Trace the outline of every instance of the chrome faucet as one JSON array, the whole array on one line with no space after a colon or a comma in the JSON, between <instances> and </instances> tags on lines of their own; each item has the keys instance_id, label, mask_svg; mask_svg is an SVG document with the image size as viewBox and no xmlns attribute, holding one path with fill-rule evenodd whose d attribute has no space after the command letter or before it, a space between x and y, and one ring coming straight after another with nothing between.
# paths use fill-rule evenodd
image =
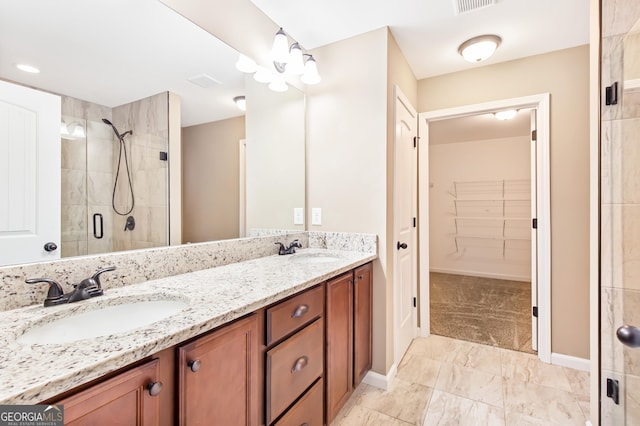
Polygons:
<instances>
[{"instance_id":1,"label":"chrome faucet","mask_svg":"<svg viewBox=\"0 0 640 426\"><path fill-rule=\"evenodd\" d=\"M82 300L103 295L104 291L101 286L100 279L100 275L105 272L112 271L117 269L113 266L101 269L92 276L82 280L79 284L73 285L74 289L68 293L64 293L62 286L54 280L46 278L25 279L26 284L33 284L43 282L49 284L49 289L46 297L44 301L44 306L47 307L76 302Z\"/></svg>"},{"instance_id":2,"label":"chrome faucet","mask_svg":"<svg viewBox=\"0 0 640 426\"><path fill-rule=\"evenodd\" d=\"M276 242L275 244L279 245L279 250L278 254L281 255L293 254L294 253L296 248L302 248L302 245L300 244L298 239L294 239L291 243L287 248L280 242Z\"/></svg>"}]
</instances>

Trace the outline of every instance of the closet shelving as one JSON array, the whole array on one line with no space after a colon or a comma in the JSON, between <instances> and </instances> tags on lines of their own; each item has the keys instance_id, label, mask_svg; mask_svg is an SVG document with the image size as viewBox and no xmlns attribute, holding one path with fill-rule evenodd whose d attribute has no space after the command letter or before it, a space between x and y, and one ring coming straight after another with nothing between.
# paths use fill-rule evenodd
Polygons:
<instances>
[{"instance_id":1,"label":"closet shelving","mask_svg":"<svg viewBox=\"0 0 640 426\"><path fill-rule=\"evenodd\" d=\"M507 242L511 240L530 240L530 180L509 180L505 179L488 181L457 181L453 182L454 225L455 229L453 236L457 253L460 253L462 248L469 245L469 241L474 241L474 247L494 248L499 244L504 258L507 247Z\"/></svg>"}]
</instances>

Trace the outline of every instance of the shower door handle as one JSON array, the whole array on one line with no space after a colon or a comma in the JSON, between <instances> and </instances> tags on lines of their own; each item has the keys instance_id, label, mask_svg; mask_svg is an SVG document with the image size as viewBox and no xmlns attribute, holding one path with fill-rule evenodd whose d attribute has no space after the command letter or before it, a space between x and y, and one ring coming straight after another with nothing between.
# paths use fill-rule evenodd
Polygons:
<instances>
[{"instance_id":1,"label":"shower door handle","mask_svg":"<svg viewBox=\"0 0 640 426\"><path fill-rule=\"evenodd\" d=\"M93 216L93 234L94 238L99 239L103 238L103 218L102 214L96 212ZM98 227L99 229L99 234L98 231Z\"/></svg>"},{"instance_id":2,"label":"shower door handle","mask_svg":"<svg viewBox=\"0 0 640 426\"><path fill-rule=\"evenodd\" d=\"M623 325L617 329L616 334L619 341L625 345L634 348L640 348L640 328L629 325Z\"/></svg>"}]
</instances>

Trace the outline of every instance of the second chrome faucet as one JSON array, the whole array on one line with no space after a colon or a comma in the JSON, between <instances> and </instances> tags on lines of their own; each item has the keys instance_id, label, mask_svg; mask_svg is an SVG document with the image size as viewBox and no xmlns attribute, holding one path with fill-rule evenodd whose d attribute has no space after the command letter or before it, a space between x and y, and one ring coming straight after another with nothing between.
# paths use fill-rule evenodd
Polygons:
<instances>
[{"instance_id":1,"label":"second chrome faucet","mask_svg":"<svg viewBox=\"0 0 640 426\"><path fill-rule=\"evenodd\" d=\"M293 254L294 253L296 248L302 248L302 245L300 244L298 239L294 239L289 246L290 247L285 247L283 243L279 242L274 243L277 245L279 245L279 249L278 254L281 255Z\"/></svg>"}]
</instances>

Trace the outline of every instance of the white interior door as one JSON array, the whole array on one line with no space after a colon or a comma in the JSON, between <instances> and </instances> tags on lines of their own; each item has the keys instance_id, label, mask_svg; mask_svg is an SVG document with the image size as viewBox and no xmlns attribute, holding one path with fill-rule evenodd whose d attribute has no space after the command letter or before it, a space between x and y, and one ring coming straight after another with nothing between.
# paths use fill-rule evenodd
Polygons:
<instances>
[{"instance_id":1,"label":"white interior door","mask_svg":"<svg viewBox=\"0 0 640 426\"><path fill-rule=\"evenodd\" d=\"M531 226L531 305L532 349L538 351L538 322L537 317L538 297L537 272L538 268L537 259L537 164L537 127L536 123L537 117L537 109L531 109L531 152L530 158L531 164L531 217L536 220L536 226Z\"/></svg>"},{"instance_id":2,"label":"white interior door","mask_svg":"<svg viewBox=\"0 0 640 426\"><path fill-rule=\"evenodd\" d=\"M60 230L60 213L61 163L60 134L61 104L60 97L0 80L0 265L18 264L59 258Z\"/></svg>"},{"instance_id":3,"label":"white interior door","mask_svg":"<svg viewBox=\"0 0 640 426\"><path fill-rule=\"evenodd\" d=\"M417 224L417 151L415 141L417 134L417 114L406 98L396 86L395 107L395 136L394 145L395 149L394 176L394 273L395 349L395 362L399 363L416 333L416 319L414 303L417 291L417 266L416 262L417 254L416 228Z\"/></svg>"}]
</instances>

